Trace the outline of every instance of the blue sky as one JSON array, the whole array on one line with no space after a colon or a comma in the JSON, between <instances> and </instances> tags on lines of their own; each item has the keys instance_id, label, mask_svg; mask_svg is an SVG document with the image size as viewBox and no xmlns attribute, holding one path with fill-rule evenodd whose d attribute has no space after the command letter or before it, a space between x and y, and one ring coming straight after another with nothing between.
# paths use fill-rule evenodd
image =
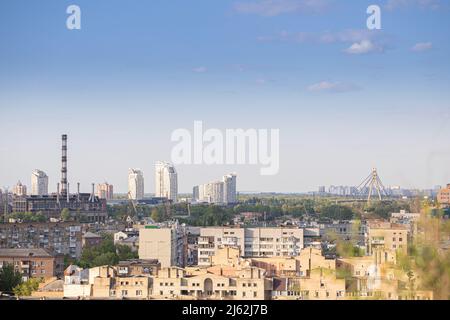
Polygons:
<instances>
[{"instance_id":1,"label":"blue sky","mask_svg":"<svg viewBox=\"0 0 450 320\"><path fill-rule=\"evenodd\" d=\"M280 171L277 176L259 176L259 166L178 166L180 192L190 192L193 185L219 178L232 170L238 173L238 190L245 191L301 192L332 184L356 185L376 166L385 184L422 188L445 184L450 181L450 46L449 42L450 10L448 1L428 0L341 1L333 0L246 0L223 1L197 0L109 1L38 1L5 0L0 3L0 113L2 132L0 143L0 186L11 186L20 180L29 186L31 170L38 168L48 172L52 191L59 178L59 140L62 133L69 133L69 180L73 183L80 181L87 191L91 182L109 181L120 192L126 192L128 167L141 168L144 172L147 192L153 192L153 163L158 160L170 160L171 132L178 128L192 129L194 120L202 120L207 128L280 128ZM382 31L369 31L366 27L366 7L376 3L382 8ZM66 8L72 4L80 6L82 14L81 30L68 30Z\"/></svg>"}]
</instances>

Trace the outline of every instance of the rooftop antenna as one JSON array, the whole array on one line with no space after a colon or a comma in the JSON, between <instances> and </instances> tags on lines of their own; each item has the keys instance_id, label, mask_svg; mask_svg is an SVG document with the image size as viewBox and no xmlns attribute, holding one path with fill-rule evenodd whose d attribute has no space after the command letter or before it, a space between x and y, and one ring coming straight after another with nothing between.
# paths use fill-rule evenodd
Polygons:
<instances>
[{"instance_id":1,"label":"rooftop antenna","mask_svg":"<svg viewBox=\"0 0 450 320\"><path fill-rule=\"evenodd\" d=\"M387 193L385 188L378 175L377 170L376 168L373 168L371 173L366 179L365 178L357 188L359 194L363 195L366 188L369 188L367 200L367 203L370 203L372 196L372 194L376 191L378 198L381 202L383 196L387 196Z\"/></svg>"}]
</instances>

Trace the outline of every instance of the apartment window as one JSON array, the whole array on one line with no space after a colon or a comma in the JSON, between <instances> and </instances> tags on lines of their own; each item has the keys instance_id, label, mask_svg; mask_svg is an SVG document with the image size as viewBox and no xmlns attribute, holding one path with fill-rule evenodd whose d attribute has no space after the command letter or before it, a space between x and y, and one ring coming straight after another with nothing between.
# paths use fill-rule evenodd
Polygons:
<instances>
[{"instance_id":1,"label":"apartment window","mask_svg":"<svg viewBox=\"0 0 450 320\"><path fill-rule=\"evenodd\" d=\"M243 283L243 287L246 287L246 283Z\"/></svg>"},{"instance_id":2,"label":"apartment window","mask_svg":"<svg viewBox=\"0 0 450 320\"><path fill-rule=\"evenodd\" d=\"M399 238L400 243L402 240L402 238Z\"/></svg>"},{"instance_id":3,"label":"apartment window","mask_svg":"<svg viewBox=\"0 0 450 320\"><path fill-rule=\"evenodd\" d=\"M163 291L160 291L160 295L163 295Z\"/></svg>"},{"instance_id":4,"label":"apartment window","mask_svg":"<svg viewBox=\"0 0 450 320\"><path fill-rule=\"evenodd\" d=\"M160 286L163 286L163 283L160 283Z\"/></svg>"},{"instance_id":5,"label":"apartment window","mask_svg":"<svg viewBox=\"0 0 450 320\"><path fill-rule=\"evenodd\" d=\"M122 296L127 296L128 294L128 290L122 290Z\"/></svg>"},{"instance_id":6,"label":"apartment window","mask_svg":"<svg viewBox=\"0 0 450 320\"><path fill-rule=\"evenodd\" d=\"M319 297L319 293L317 290L315 293L315 297L318 298Z\"/></svg>"},{"instance_id":7,"label":"apartment window","mask_svg":"<svg viewBox=\"0 0 450 320\"><path fill-rule=\"evenodd\" d=\"M142 296L142 290L136 290L136 296Z\"/></svg>"},{"instance_id":8,"label":"apartment window","mask_svg":"<svg viewBox=\"0 0 450 320\"><path fill-rule=\"evenodd\" d=\"M396 240L395 236L393 239L394 243Z\"/></svg>"},{"instance_id":9,"label":"apartment window","mask_svg":"<svg viewBox=\"0 0 450 320\"><path fill-rule=\"evenodd\" d=\"M45 274L45 270L41 270L41 274Z\"/></svg>"},{"instance_id":10,"label":"apartment window","mask_svg":"<svg viewBox=\"0 0 450 320\"><path fill-rule=\"evenodd\" d=\"M258 285L255 283L252 285L255 287Z\"/></svg>"},{"instance_id":11,"label":"apartment window","mask_svg":"<svg viewBox=\"0 0 450 320\"><path fill-rule=\"evenodd\" d=\"M253 297L256 298L257 297L257 293L255 290L253 293Z\"/></svg>"},{"instance_id":12,"label":"apartment window","mask_svg":"<svg viewBox=\"0 0 450 320\"><path fill-rule=\"evenodd\" d=\"M245 297L246 296L246 292L242 292L242 297Z\"/></svg>"}]
</instances>

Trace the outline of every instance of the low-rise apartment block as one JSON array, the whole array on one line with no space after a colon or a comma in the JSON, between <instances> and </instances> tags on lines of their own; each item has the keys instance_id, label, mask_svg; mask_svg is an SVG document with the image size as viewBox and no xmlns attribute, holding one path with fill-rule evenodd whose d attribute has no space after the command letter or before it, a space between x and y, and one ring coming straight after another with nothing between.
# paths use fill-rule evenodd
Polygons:
<instances>
[{"instance_id":1,"label":"low-rise apartment block","mask_svg":"<svg viewBox=\"0 0 450 320\"><path fill-rule=\"evenodd\" d=\"M404 253L407 253L408 239L409 231L409 227L403 225L390 223L391 222L377 221L368 221L367 225L366 244L367 254L372 255L375 249L382 248L395 251L399 250Z\"/></svg>"},{"instance_id":2,"label":"low-rise apartment block","mask_svg":"<svg viewBox=\"0 0 450 320\"><path fill-rule=\"evenodd\" d=\"M64 269L64 257L61 255L54 255L42 248L36 249L0 249L0 269L9 264L13 266L15 270L21 273L24 281L28 280L30 278L51 278L57 276L62 276Z\"/></svg>"}]
</instances>

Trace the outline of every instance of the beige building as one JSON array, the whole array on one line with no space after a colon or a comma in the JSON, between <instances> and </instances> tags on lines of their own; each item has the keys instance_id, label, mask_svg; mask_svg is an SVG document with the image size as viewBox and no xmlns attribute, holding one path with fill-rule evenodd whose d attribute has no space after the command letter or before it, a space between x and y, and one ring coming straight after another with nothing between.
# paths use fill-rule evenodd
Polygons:
<instances>
[{"instance_id":1,"label":"beige building","mask_svg":"<svg viewBox=\"0 0 450 320\"><path fill-rule=\"evenodd\" d=\"M26 196L27 194L27 189L25 185L24 185L19 181L13 188L13 194L17 196Z\"/></svg>"},{"instance_id":2,"label":"beige building","mask_svg":"<svg viewBox=\"0 0 450 320\"><path fill-rule=\"evenodd\" d=\"M218 273L213 273L208 269L198 269L193 272L189 272L185 269L173 267L163 269L159 271L157 276L153 279L153 298L161 299L165 298L204 299L226 299L249 300L262 300L270 298L270 293L272 288L271 281L265 278L264 274L264 270L254 267L234 268L234 272L228 275L224 275L220 268L214 270Z\"/></svg>"},{"instance_id":3,"label":"beige building","mask_svg":"<svg viewBox=\"0 0 450 320\"><path fill-rule=\"evenodd\" d=\"M319 268L312 271L308 277L293 277L273 278L273 284L272 299L277 300L344 300L346 296L345 279L336 279L334 272L329 270L324 270Z\"/></svg>"},{"instance_id":4,"label":"beige building","mask_svg":"<svg viewBox=\"0 0 450 320\"><path fill-rule=\"evenodd\" d=\"M105 183L99 184L97 185L96 194L98 198L103 199L109 200L113 199L113 185L109 184L106 181Z\"/></svg>"},{"instance_id":5,"label":"beige building","mask_svg":"<svg viewBox=\"0 0 450 320\"><path fill-rule=\"evenodd\" d=\"M144 260L155 259L159 260L162 268L174 266L184 266L186 261L187 247L187 239L183 229L176 225L175 226L169 227L146 226L139 229L139 258Z\"/></svg>"},{"instance_id":6,"label":"beige building","mask_svg":"<svg viewBox=\"0 0 450 320\"><path fill-rule=\"evenodd\" d=\"M211 256L216 255L218 249L228 247L232 247L239 248L241 253L245 258L256 257L282 257L297 256L303 247L303 230L299 228L243 228L221 227L210 227L206 228L201 228L198 243L198 265L205 266L211 265Z\"/></svg>"},{"instance_id":7,"label":"beige building","mask_svg":"<svg viewBox=\"0 0 450 320\"><path fill-rule=\"evenodd\" d=\"M367 253L371 256L375 248L384 248L389 250L398 251L398 250L404 253L407 253L408 239L409 228L407 226L394 224L387 222L372 221L367 223L366 245Z\"/></svg>"},{"instance_id":8,"label":"beige building","mask_svg":"<svg viewBox=\"0 0 450 320\"><path fill-rule=\"evenodd\" d=\"M440 205L445 206L450 206L450 184L447 184L446 188L444 188L440 189L437 196L437 200Z\"/></svg>"}]
</instances>

